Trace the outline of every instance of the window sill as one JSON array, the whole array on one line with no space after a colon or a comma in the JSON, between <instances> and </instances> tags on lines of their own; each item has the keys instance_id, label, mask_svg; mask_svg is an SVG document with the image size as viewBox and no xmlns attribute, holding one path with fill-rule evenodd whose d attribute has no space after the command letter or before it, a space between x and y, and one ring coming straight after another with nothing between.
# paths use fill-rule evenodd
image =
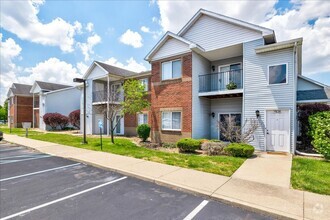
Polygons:
<instances>
[{"instance_id":1,"label":"window sill","mask_svg":"<svg viewBox=\"0 0 330 220\"><path fill-rule=\"evenodd\" d=\"M165 132L177 133L181 133L181 129L163 129L160 131Z\"/></svg>"}]
</instances>

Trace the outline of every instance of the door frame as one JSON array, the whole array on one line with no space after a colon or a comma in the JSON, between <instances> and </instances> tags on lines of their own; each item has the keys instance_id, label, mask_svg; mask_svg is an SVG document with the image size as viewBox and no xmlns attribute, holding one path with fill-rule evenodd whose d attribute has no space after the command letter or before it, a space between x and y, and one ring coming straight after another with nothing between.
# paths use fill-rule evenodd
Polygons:
<instances>
[{"instance_id":1,"label":"door frame","mask_svg":"<svg viewBox=\"0 0 330 220\"><path fill-rule=\"evenodd\" d=\"M217 115L218 113L217 117L218 115L217 120L218 118L217 122L217 124L219 120L220 122L220 115L223 114L227 114L231 115L232 114L241 114L241 127L242 125L242 118L243 120L242 114L243 116L242 112L218 112ZM218 127L218 133L217 131L218 135L218 140L220 140L220 130Z\"/></svg>"},{"instance_id":2,"label":"door frame","mask_svg":"<svg viewBox=\"0 0 330 220\"><path fill-rule=\"evenodd\" d=\"M222 67L230 66L228 67L232 66L230 65L240 64L242 70L243 68L243 63L241 62L234 62L232 63L220 65L218 65L218 73L220 73L221 66ZM225 85L225 81L224 84L225 87L230 81L229 82L229 77L230 79L229 74L230 73L226 74L228 79L228 81L226 85ZM232 70L227 71L230 72ZM243 85L243 80L242 83ZM225 80L225 77L224 78Z\"/></svg>"},{"instance_id":3,"label":"door frame","mask_svg":"<svg viewBox=\"0 0 330 220\"><path fill-rule=\"evenodd\" d=\"M267 118L267 111L274 111L278 110L283 111L288 111L289 113L289 144L288 151L285 151L289 153L291 152L291 119L292 121L291 115L291 111L293 111L289 108L265 108L264 111L265 122L265 126L264 145L264 151L267 152Z\"/></svg>"}]
</instances>

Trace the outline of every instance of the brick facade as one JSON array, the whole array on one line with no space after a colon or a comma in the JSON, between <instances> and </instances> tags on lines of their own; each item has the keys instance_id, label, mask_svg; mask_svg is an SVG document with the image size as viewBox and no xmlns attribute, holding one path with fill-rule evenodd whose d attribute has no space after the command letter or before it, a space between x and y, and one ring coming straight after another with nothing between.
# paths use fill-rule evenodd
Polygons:
<instances>
[{"instance_id":1,"label":"brick facade","mask_svg":"<svg viewBox=\"0 0 330 220\"><path fill-rule=\"evenodd\" d=\"M152 62L151 91L151 113L150 111L151 135L152 141L162 143L171 142L175 142L184 137L191 137L192 125L192 53L188 53L183 55L164 60ZM161 67L162 62L168 61L181 58L182 64L182 78L161 81ZM181 111L181 131L165 131L161 129L161 112L166 110L167 111Z\"/></svg>"},{"instance_id":2,"label":"brick facade","mask_svg":"<svg viewBox=\"0 0 330 220\"><path fill-rule=\"evenodd\" d=\"M10 106L10 115L12 118L12 127L22 127L22 122L31 122L32 124L33 116L33 97L15 96L14 99L14 104L13 102Z\"/></svg>"}]
</instances>

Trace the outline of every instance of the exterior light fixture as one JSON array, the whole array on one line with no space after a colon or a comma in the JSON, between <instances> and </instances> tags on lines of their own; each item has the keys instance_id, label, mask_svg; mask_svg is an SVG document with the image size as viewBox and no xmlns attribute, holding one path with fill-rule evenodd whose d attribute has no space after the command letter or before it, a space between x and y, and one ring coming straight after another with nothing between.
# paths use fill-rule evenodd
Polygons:
<instances>
[{"instance_id":1,"label":"exterior light fixture","mask_svg":"<svg viewBox=\"0 0 330 220\"><path fill-rule=\"evenodd\" d=\"M213 73L215 70L215 66L213 64L212 67L211 66Z\"/></svg>"},{"instance_id":2,"label":"exterior light fixture","mask_svg":"<svg viewBox=\"0 0 330 220\"><path fill-rule=\"evenodd\" d=\"M86 144L87 144L86 135L86 80L81 78L75 78L74 77L73 82L79 83L83 83L84 95L84 112L83 116L84 118L83 133L84 138L83 136L83 142L81 143Z\"/></svg>"},{"instance_id":3,"label":"exterior light fixture","mask_svg":"<svg viewBox=\"0 0 330 220\"><path fill-rule=\"evenodd\" d=\"M215 113L213 111L211 114L212 118L216 117L215 116Z\"/></svg>"},{"instance_id":4,"label":"exterior light fixture","mask_svg":"<svg viewBox=\"0 0 330 220\"><path fill-rule=\"evenodd\" d=\"M259 118L260 116L260 112L261 111L257 110L254 112L256 113L256 117Z\"/></svg>"}]
</instances>

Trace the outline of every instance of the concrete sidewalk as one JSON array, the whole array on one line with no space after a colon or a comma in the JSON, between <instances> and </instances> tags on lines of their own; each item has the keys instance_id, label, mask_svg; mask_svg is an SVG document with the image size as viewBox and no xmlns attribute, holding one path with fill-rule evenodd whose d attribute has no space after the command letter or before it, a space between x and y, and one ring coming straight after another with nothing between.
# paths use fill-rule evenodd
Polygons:
<instances>
[{"instance_id":1,"label":"concrete sidewalk","mask_svg":"<svg viewBox=\"0 0 330 220\"><path fill-rule=\"evenodd\" d=\"M36 140L29 139L13 135L4 134L5 140L35 149L41 152L61 157L72 159L133 176L160 184L216 199L245 208L274 215L279 218L304 219L330 219L330 196L321 195L307 192L290 189L285 182L283 187L281 182L278 186L267 184L267 181L258 181L258 178L248 179L249 175L258 176L258 172L247 175L244 174L244 168L239 170L232 177L227 177L163 164L107 153L88 150Z\"/></svg>"}]
</instances>

